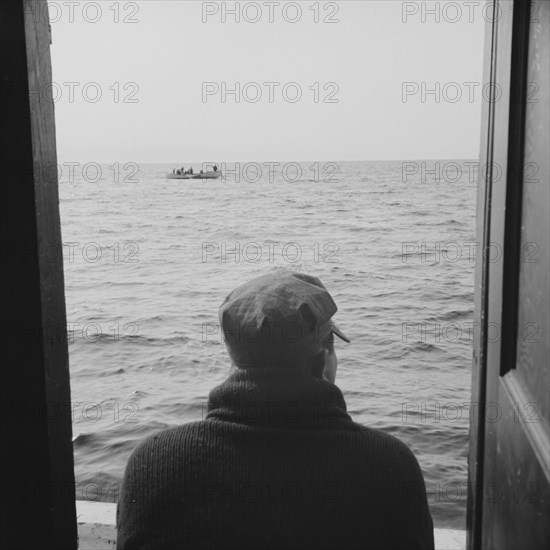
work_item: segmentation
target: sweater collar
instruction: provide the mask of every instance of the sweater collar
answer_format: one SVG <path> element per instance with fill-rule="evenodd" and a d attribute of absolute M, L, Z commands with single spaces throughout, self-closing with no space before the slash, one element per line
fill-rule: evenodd
<path fill-rule="evenodd" d="M 355 426 L 346 411 L 346 406 L 342 393 L 338 387 L 326 381 L 318 379 L 309 374 L 287 369 L 262 367 L 236 371 L 224 382 L 212 390 L 209 396 L 207 420 L 217 420 L 247 425 L 280 428 L 288 428 L 307 427 L 312 429 L 349 428 Z"/>

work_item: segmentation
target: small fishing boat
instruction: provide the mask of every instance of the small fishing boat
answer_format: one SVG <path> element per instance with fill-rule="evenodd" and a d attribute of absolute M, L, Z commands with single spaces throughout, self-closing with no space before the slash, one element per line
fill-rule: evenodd
<path fill-rule="evenodd" d="M 212 179 L 218 179 L 221 175 L 221 171 L 210 171 L 206 172 L 189 174 L 185 174 L 171 173 L 166 174 L 167 179 L 189 180 Z"/>

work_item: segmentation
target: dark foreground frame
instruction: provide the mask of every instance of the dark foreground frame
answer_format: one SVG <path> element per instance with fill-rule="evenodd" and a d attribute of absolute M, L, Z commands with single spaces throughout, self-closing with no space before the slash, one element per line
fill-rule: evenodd
<path fill-rule="evenodd" d="M 479 415 L 470 419 L 469 484 L 467 525 L 469 549 L 515 548 L 546 548 L 550 540 L 550 527 L 538 518 L 550 515 L 549 370 L 548 303 L 549 299 L 548 256 L 550 234 L 549 221 L 550 102 L 548 97 L 550 4 L 547 0 L 492 0 L 492 20 L 487 22 L 484 85 L 490 84 L 491 98 L 483 104 L 482 138 L 478 187 L 477 240 L 481 245 L 476 264 L 475 289 L 475 321 L 480 328 L 474 339 L 472 382 L 472 401 Z M 492 260 L 490 248 L 495 245 L 503 253 L 499 261 Z M 490 335 L 490 327 L 500 329 L 499 338 Z M 538 251 L 530 256 L 530 249 Z"/>
<path fill-rule="evenodd" d="M 1 172 L 0 293 L 1 405 L 1 444 L 4 467 L 2 473 L 2 522 L 0 538 L 2 548 L 39 548 L 76 549 L 77 542 L 71 414 L 62 249 L 58 198 L 54 106 L 40 91 L 51 85 L 50 32 L 46 0 L 1 0 L 0 5 L 0 165 Z"/>

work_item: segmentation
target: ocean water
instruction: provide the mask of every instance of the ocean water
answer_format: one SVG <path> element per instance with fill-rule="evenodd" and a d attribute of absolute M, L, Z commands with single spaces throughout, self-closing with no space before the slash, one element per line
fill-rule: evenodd
<path fill-rule="evenodd" d="M 336 344 L 339 364 L 337 381 L 354 421 L 395 434 L 413 449 L 424 473 L 435 526 L 463 528 L 465 522 L 475 242 L 475 161 L 460 161 L 293 163 L 221 165 L 224 178 L 214 181 L 181 181 L 164 179 L 173 166 L 128 164 L 61 166 L 60 191 L 72 392 L 75 465 L 78 499 L 115 501 L 126 462 L 138 442 L 155 431 L 202 418 L 209 391 L 228 376 L 229 363 L 218 326 L 217 308 L 228 292 L 246 280 L 269 270 L 288 269 L 315 274 L 328 288 L 340 308 L 334 319 L 353 342 Z"/>

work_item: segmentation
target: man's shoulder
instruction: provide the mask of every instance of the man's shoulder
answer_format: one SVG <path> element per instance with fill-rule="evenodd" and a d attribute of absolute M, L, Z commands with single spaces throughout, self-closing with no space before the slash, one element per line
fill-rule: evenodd
<path fill-rule="evenodd" d="M 141 457 L 147 455 L 172 452 L 200 436 L 204 430 L 206 425 L 205 421 L 196 421 L 160 430 L 151 434 L 139 442 L 132 454 L 131 458 Z"/>
<path fill-rule="evenodd" d="M 130 457 L 130 462 L 137 461 L 141 463 L 146 457 L 148 464 L 153 456 L 157 460 L 164 456 L 173 458 L 180 455 L 182 460 L 201 455 L 207 456 L 220 450 L 220 438 L 225 440 L 229 436 L 237 431 L 234 426 L 220 430 L 221 423 L 201 420 L 161 430 L 152 434 L 139 443 Z M 337 445 L 359 464 L 378 464 L 386 469 L 402 472 L 408 476 L 421 475 L 419 464 L 411 449 L 397 437 L 381 430 L 369 427 L 353 422 L 352 430 L 329 430 L 333 434 L 339 433 Z M 268 437 L 269 429 L 262 429 L 262 440 Z M 254 429 L 238 426 L 253 436 Z M 276 441 L 281 438 L 281 432 L 277 431 Z M 239 445 L 247 444 L 239 438 Z"/>
<path fill-rule="evenodd" d="M 355 423 L 358 428 L 358 432 L 363 442 L 363 447 L 366 453 L 370 456 L 375 456 L 382 460 L 408 467 L 420 472 L 420 468 L 416 457 L 411 449 L 407 444 L 397 437 L 384 431 Z"/>

